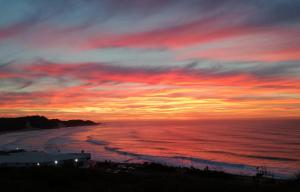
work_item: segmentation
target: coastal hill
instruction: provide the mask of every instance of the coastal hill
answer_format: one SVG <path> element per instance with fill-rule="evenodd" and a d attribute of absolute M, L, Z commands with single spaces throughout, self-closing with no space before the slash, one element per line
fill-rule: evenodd
<path fill-rule="evenodd" d="M 56 119 L 49 119 L 43 116 L 24 116 L 26 117 L 6 118 L 0 118 L 0 132 L 7 131 L 25 130 L 30 129 L 51 129 L 65 127 L 86 126 L 96 125 L 99 124 L 89 120 L 65 120 L 67 121 Z"/>

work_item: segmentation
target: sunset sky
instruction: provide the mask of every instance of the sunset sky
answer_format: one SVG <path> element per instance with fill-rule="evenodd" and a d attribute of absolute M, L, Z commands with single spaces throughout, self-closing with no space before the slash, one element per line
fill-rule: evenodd
<path fill-rule="evenodd" d="M 86 118 L 94 120 L 137 119 L 187 119 L 210 118 L 255 118 L 300 117 L 300 1 L 294 0 L 139 0 L 0 0 L 0 116 L 18 116 L 38 114 L 54 118 Z"/>

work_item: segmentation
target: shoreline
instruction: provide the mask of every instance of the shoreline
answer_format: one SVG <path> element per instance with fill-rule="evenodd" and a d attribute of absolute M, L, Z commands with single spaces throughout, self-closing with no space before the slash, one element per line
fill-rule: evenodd
<path fill-rule="evenodd" d="M 63 152 L 59 151 L 55 152 L 50 152 L 31 150 L 25 150 L 21 148 L 15 148 L 17 149 L 4 150 L 0 150 L 0 167 L 6 167 L 2 165 L 6 165 L 8 167 L 36 167 L 36 164 L 41 165 L 45 167 L 49 167 L 53 166 L 54 160 L 60 160 L 61 167 L 64 167 L 64 161 L 71 162 L 78 158 L 79 159 L 83 158 L 83 163 L 86 165 L 85 168 L 93 169 L 94 168 L 101 164 L 108 165 L 117 165 L 129 167 L 132 166 L 137 166 L 137 167 L 150 164 L 157 165 L 174 169 L 188 170 L 207 171 L 216 172 L 231 175 L 246 177 L 251 177 L 258 176 L 264 178 L 279 180 L 289 180 L 297 174 L 299 175 L 300 171 L 295 171 L 295 173 L 288 176 L 281 176 L 268 170 L 263 166 L 256 167 L 256 171 L 251 173 L 241 172 L 236 172 L 224 169 L 225 167 L 221 168 L 215 167 L 208 164 L 201 167 L 199 166 L 185 165 L 181 165 L 156 161 L 137 159 L 130 159 L 122 161 L 117 161 L 106 159 L 93 159 L 91 153 L 86 152 L 82 149 L 80 153 L 72 152 Z"/>
<path fill-rule="evenodd" d="M 159 164 L 163 166 L 171 167 L 176 168 L 193 168 L 198 170 L 202 170 L 207 167 L 210 171 L 223 172 L 229 174 L 240 176 L 246 176 L 251 177 L 258 172 L 255 168 L 259 168 L 260 170 L 264 170 L 266 176 L 270 178 L 282 180 L 288 180 L 298 173 L 300 173 L 300 169 L 290 173 L 282 173 L 270 170 L 268 167 L 262 166 L 253 166 L 245 164 L 234 164 L 226 162 L 215 162 L 195 164 L 179 164 L 175 162 L 170 162 L 166 159 L 159 159 L 162 158 L 173 158 L 171 157 L 165 157 L 153 156 L 149 159 L 137 158 L 139 157 L 125 159 L 127 160 L 118 161 L 111 159 L 104 158 L 100 159 L 94 159 L 92 153 L 90 161 L 98 163 L 109 162 L 117 164 L 139 164 L 148 163 Z M 63 151 L 59 150 L 55 152 L 51 151 L 35 150 L 25 149 L 24 151 L 28 152 L 32 151 L 39 152 L 43 152 L 51 154 L 58 154 L 62 155 L 66 153 L 78 153 L 81 151 L 75 152 L 77 151 Z M 19 147 L 8 149 L 3 148 L 3 150 L 20 150 L 24 149 Z M 249 167 L 247 168 L 235 168 L 229 166 L 236 166 Z M 32 130 L 26 130 L 29 131 L 42 131 L 39 129 L 34 129 Z M 80 150 L 88 153 L 90 152 L 87 150 Z M 214 165 L 215 163 L 220 164 L 225 164 L 223 165 Z M 23 131 L 15 131 L 18 132 L 25 132 Z M 209 161 L 204 159 L 203 159 L 203 161 Z M 69 127 L 63 127 L 67 129 Z M 158 160 L 154 160 L 155 157 Z M 253 170 L 249 170 L 250 167 Z M 63 128 L 58 128 L 61 129 Z"/>
<path fill-rule="evenodd" d="M 234 174 L 223 171 L 211 169 L 208 166 L 202 169 L 191 167 L 182 167 L 149 162 L 138 163 L 130 162 L 96 161 L 91 159 L 91 153 L 64 153 L 60 152 L 54 153 L 48 153 L 41 151 L 27 151 L 20 149 L 12 151 L 2 151 L 0 154 L 0 183 L 1 187 L 10 191 L 39 191 L 43 188 L 43 191 L 105 191 L 120 191 L 124 192 L 135 191 L 227 191 L 236 192 L 234 191 L 252 192 L 269 191 L 276 192 L 296 192 L 300 191 L 300 173 L 295 177 L 287 179 L 271 178 L 263 172 L 258 172 L 253 176 Z"/>

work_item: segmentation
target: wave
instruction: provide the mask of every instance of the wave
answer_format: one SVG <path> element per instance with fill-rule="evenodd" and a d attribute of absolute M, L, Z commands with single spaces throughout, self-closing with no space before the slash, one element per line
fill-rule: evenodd
<path fill-rule="evenodd" d="M 267 156 L 251 155 L 244 155 L 244 156 L 249 158 L 264 159 L 270 160 L 281 161 L 286 161 L 297 162 L 300 160 L 296 159 L 288 158 L 281 157 Z"/>
<path fill-rule="evenodd" d="M 224 171 L 228 173 L 244 175 L 249 175 L 251 176 L 257 174 L 257 167 L 249 165 L 215 161 L 197 158 L 193 157 L 179 156 L 172 156 L 168 157 L 160 156 L 155 156 L 136 153 L 125 151 L 119 148 L 115 147 L 104 146 L 104 150 L 115 153 L 119 155 L 127 156 L 129 158 L 122 162 L 126 163 L 130 161 L 150 162 L 157 163 L 170 166 L 185 167 L 192 167 L 200 169 L 203 169 L 207 167 L 211 170 Z M 270 169 L 272 174 L 274 178 L 283 179 L 287 179 L 290 177 L 289 174 L 286 174 Z"/>
<path fill-rule="evenodd" d="M 4 150 L 8 150 L 15 149 L 21 146 L 20 144 L 21 144 L 24 138 L 22 137 L 15 137 L 17 138 L 10 137 L 12 138 L 7 138 L 6 137 L 7 141 L 8 142 L 1 144 L 0 149 Z"/>
<path fill-rule="evenodd" d="M 300 161 L 299 159 L 290 158 L 280 157 L 268 156 L 252 155 L 241 154 L 237 153 L 222 151 L 206 151 L 210 153 L 225 154 L 234 156 L 243 157 L 257 159 L 262 159 L 278 161 L 284 161 L 295 162 Z"/>
<path fill-rule="evenodd" d="M 159 156 L 149 155 L 127 151 L 117 147 L 110 146 L 110 143 L 102 140 L 96 139 L 92 136 L 88 136 L 86 141 L 92 144 L 101 146 L 108 152 L 127 157 L 128 159 L 121 162 L 128 162 L 134 160 L 145 162 L 151 162 L 158 163 L 166 165 L 186 167 L 193 167 L 202 169 L 208 167 L 212 170 L 224 171 L 229 173 L 249 175 L 254 175 L 257 171 L 257 167 L 245 164 L 242 164 L 226 162 L 217 161 L 185 156 L 178 155 L 174 156 Z M 298 161 L 297 159 L 293 159 L 277 157 L 262 156 L 246 155 L 237 154 L 228 152 L 220 151 L 209 151 L 216 153 L 227 153 L 232 155 L 236 155 L 243 156 L 250 158 L 259 158 L 275 160 L 282 161 Z M 288 175 L 280 172 L 281 171 L 276 171 L 271 168 L 272 172 L 276 178 L 282 178 L 280 179 L 288 178 Z"/>
<path fill-rule="evenodd" d="M 104 148 L 108 151 L 113 152 L 118 154 L 123 155 L 134 157 L 145 160 L 152 160 L 150 161 L 156 160 L 160 160 L 165 159 L 163 160 L 170 159 L 188 160 L 192 161 L 205 164 L 208 165 L 208 164 L 216 166 L 234 166 L 240 168 L 251 167 L 241 164 L 232 164 L 223 162 L 219 162 L 208 160 L 191 157 L 181 156 L 172 156 L 168 157 L 160 156 L 155 156 L 142 154 L 125 151 L 120 149 L 121 148 L 105 146 Z M 253 166 L 252 168 L 254 168 Z"/>
<path fill-rule="evenodd" d="M 90 142 L 89 143 L 103 146 L 110 144 L 108 142 L 97 139 L 93 139 L 95 138 L 92 136 L 87 136 L 87 138 L 86 142 Z"/>

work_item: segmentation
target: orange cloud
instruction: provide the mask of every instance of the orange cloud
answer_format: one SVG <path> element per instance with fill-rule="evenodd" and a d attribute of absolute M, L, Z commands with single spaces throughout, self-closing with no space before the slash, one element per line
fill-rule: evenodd
<path fill-rule="evenodd" d="M 109 66 L 102 64 L 46 64 L 27 65 L 18 69 L 24 72 L 19 78 L 31 79 L 33 81 L 38 81 L 44 78 L 71 78 L 71 81 L 80 80 L 78 84 L 74 84 L 66 87 L 62 86 L 50 91 L 45 87 L 35 87 L 40 91 L 21 92 L 1 92 L 0 100 L 5 101 L 0 104 L 1 111 L 10 114 L 30 114 L 39 113 L 54 117 L 59 114 L 63 118 L 80 116 L 95 119 L 124 119 L 139 118 L 143 119 L 160 118 L 205 118 L 247 117 L 294 116 L 299 115 L 300 80 L 294 77 L 262 76 L 244 72 L 223 74 L 206 71 L 200 71 L 182 68 L 172 69 L 131 69 Z M 11 68 L 10 73 L 14 72 Z M 32 89 L 28 86 L 27 90 Z"/>

